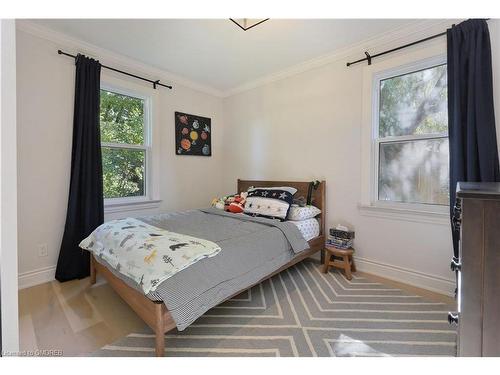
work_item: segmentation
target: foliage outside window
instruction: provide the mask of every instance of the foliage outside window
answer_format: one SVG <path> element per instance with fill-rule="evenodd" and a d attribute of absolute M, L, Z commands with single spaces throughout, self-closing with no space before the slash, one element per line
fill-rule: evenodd
<path fill-rule="evenodd" d="M 438 65 L 392 77 L 378 80 L 378 127 L 375 141 L 378 161 L 377 182 L 378 201 L 384 201 L 439 205 L 448 205 L 449 189 L 449 169 L 447 91 L 447 72 L 446 65 Z"/>
<path fill-rule="evenodd" d="M 104 199 L 115 198 L 137 197 L 146 196 L 146 163 L 148 150 L 146 133 L 145 100 L 143 99 L 107 90 L 101 88 L 100 97 L 100 122 L 104 194 Z"/>

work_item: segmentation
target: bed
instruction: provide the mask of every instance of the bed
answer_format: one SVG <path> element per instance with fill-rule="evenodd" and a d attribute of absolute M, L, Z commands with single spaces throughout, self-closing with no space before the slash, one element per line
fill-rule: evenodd
<path fill-rule="evenodd" d="M 322 181 L 312 193 L 312 204 L 321 209 L 319 219 L 320 234 L 306 242 L 297 226 L 260 218 L 254 218 L 241 214 L 239 216 L 214 209 L 196 210 L 139 218 L 153 225 L 166 226 L 173 232 L 182 232 L 218 242 L 224 250 L 218 255 L 198 262 L 161 283 L 154 293 L 144 293 L 135 282 L 126 278 L 103 260 L 91 253 L 91 284 L 95 284 L 97 273 L 103 276 L 122 299 L 152 328 L 156 335 L 155 352 L 157 356 L 163 356 L 165 349 L 164 334 L 173 329 L 183 329 L 210 308 L 234 296 L 310 256 L 324 249 L 325 237 L 325 181 Z M 249 187 L 256 186 L 276 187 L 289 186 L 297 189 L 295 196 L 307 196 L 310 182 L 237 180 L 237 192 L 247 191 Z"/>

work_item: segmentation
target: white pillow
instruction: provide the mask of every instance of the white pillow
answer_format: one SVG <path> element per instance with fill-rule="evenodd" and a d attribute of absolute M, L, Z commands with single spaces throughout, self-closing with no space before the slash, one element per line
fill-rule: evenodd
<path fill-rule="evenodd" d="M 297 189 L 293 187 L 289 187 L 285 186 L 281 187 L 255 187 L 251 186 L 253 187 L 248 188 L 248 192 L 249 191 L 257 189 L 274 190 L 281 190 L 289 192 L 292 196 L 293 195 L 297 192 Z"/>
<path fill-rule="evenodd" d="M 318 236 L 319 236 L 320 231 L 320 227 L 319 222 L 316 218 L 312 218 L 310 219 L 299 221 L 290 221 L 290 223 L 294 224 L 299 230 L 302 235 L 306 241 L 308 241 Z"/>
<path fill-rule="evenodd" d="M 317 215 L 321 213 L 321 210 L 314 206 L 310 205 L 302 207 L 294 204 L 290 207 L 289 213 L 287 217 L 287 220 L 298 221 L 305 220 L 316 217 Z"/>

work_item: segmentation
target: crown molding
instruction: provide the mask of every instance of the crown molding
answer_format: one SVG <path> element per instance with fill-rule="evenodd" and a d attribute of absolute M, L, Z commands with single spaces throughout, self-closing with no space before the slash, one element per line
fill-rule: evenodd
<path fill-rule="evenodd" d="M 54 43 L 60 48 L 75 53 L 81 52 L 90 57 L 96 58 L 107 65 L 112 65 L 117 68 L 130 71 L 137 74 L 149 76 L 155 79 L 159 79 L 163 82 L 175 84 L 217 97 L 224 97 L 224 92 L 209 86 L 201 84 L 170 72 L 154 67 L 131 58 L 105 49 L 46 27 L 37 24 L 31 21 L 22 19 L 24 20 L 16 20 L 16 29 L 46 40 Z"/>
<path fill-rule="evenodd" d="M 460 20 L 444 20 L 426 20 L 416 21 L 407 26 L 404 26 L 375 36 L 349 46 L 293 66 L 249 82 L 223 92 L 223 97 L 228 97 L 271 83 L 311 70 L 342 60 L 346 62 L 351 59 L 357 59 L 363 56 L 363 51 L 370 50 L 373 54 L 383 50 L 392 48 L 398 45 L 408 43 L 420 38 L 444 31 L 444 30 Z M 364 66 L 363 63 L 348 69 L 353 69 Z"/>
<path fill-rule="evenodd" d="M 68 35 L 34 23 L 28 20 L 16 20 L 17 29 L 57 44 L 60 48 L 83 53 L 94 58 L 98 58 L 102 61 L 111 62 L 117 67 L 134 71 L 139 74 L 149 75 L 166 82 L 170 82 L 179 85 L 220 98 L 226 98 L 265 85 L 342 60 L 359 59 L 364 51 L 369 50 L 374 54 L 378 51 L 394 47 L 400 44 L 405 44 L 429 35 L 440 32 L 461 20 L 441 20 L 432 19 L 415 21 L 408 25 L 374 36 L 349 46 L 259 78 L 227 90 L 220 90 L 193 81 L 183 77 L 138 61 L 120 54 L 112 52 Z M 348 69 L 355 69 L 364 66 L 363 63 Z M 431 41 L 428 43 L 435 43 L 438 41 Z"/>

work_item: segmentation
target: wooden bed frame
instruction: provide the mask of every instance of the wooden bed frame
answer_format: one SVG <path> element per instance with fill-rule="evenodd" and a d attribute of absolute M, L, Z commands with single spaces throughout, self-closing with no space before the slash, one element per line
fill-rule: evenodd
<path fill-rule="evenodd" d="M 90 279 L 92 284 L 96 284 L 96 277 L 97 273 L 101 274 L 118 294 L 153 330 L 156 336 L 155 350 L 156 356 L 163 356 L 165 349 L 165 341 L 164 337 L 165 333 L 175 328 L 176 325 L 164 303 L 152 301 L 143 294 L 127 284 L 116 276 L 107 268 L 94 259 L 93 253 L 91 255 L 91 274 Z M 297 257 L 274 272 L 245 289 L 245 290 L 269 278 L 323 249 L 325 242 L 325 222 L 326 212 L 325 189 L 325 181 L 321 181 L 317 189 L 312 191 L 312 204 L 321 209 L 320 220 L 320 235 L 309 241 L 310 248 L 302 253 Z M 276 181 L 238 180 L 237 192 L 247 191 L 250 186 L 260 187 L 268 187 L 289 186 L 298 189 L 294 197 L 307 196 L 310 182 Z M 243 292 L 244 290 L 240 290 L 228 299 Z"/>

